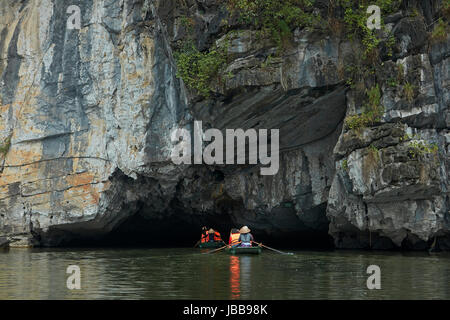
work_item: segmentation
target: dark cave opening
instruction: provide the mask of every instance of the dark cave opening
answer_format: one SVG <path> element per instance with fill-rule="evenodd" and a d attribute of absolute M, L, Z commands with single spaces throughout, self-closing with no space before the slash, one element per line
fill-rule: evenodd
<path fill-rule="evenodd" d="M 186 192 L 178 184 L 176 192 L 177 196 L 171 199 L 164 210 L 160 210 L 165 199 L 156 195 L 144 197 L 135 202 L 131 202 L 112 215 L 105 214 L 94 220 L 50 227 L 49 231 L 41 232 L 38 236 L 38 242 L 43 246 L 76 247 L 139 247 L 160 248 L 168 247 L 193 248 L 201 236 L 201 230 L 203 226 L 214 229 L 220 232 L 223 240 L 228 243 L 230 229 L 235 228 L 239 229 L 245 224 L 251 229 L 256 241 L 275 248 L 280 248 L 322 250 L 334 249 L 334 240 L 328 233 L 329 220 L 326 216 L 326 204 L 322 204 L 304 211 L 301 218 L 291 202 L 282 203 L 277 207 L 259 212 L 246 210 L 242 200 L 234 200 L 220 192 L 213 194 L 214 206 L 205 212 L 194 209 L 199 205 L 198 201 L 204 201 L 201 194 L 195 194 L 192 199 L 182 197 Z M 224 175 L 223 171 L 215 170 L 210 178 L 217 183 L 223 181 Z M 153 185 L 151 181 L 138 181 L 144 186 Z M 116 177 L 134 183 L 123 175 Z M 123 217 L 119 221 L 109 218 L 112 217 Z M 302 198 L 307 207 L 310 207 L 309 202 Z M 209 201 L 208 195 L 205 201 Z"/>
<path fill-rule="evenodd" d="M 227 244 L 230 230 L 236 226 L 230 222 L 208 223 L 208 219 L 206 223 L 199 223 L 187 224 L 180 221 L 169 220 L 157 221 L 147 220 L 138 215 L 131 218 L 118 228 L 103 238 L 100 243 L 105 246 L 170 247 L 193 247 L 200 238 L 202 224 L 209 227 L 215 226 L 214 229 L 220 232 L 223 239 Z M 333 249 L 333 240 L 328 234 L 306 233 L 283 233 L 283 236 L 272 235 L 259 231 L 252 231 L 256 241 L 272 247 L 280 248 L 303 249 Z"/>
<path fill-rule="evenodd" d="M 230 217 L 224 214 L 212 215 L 205 217 L 200 216 L 193 218 L 188 221 L 175 216 L 162 219 L 147 219 L 138 213 L 128 219 L 113 231 L 97 242 L 98 245 L 109 246 L 140 247 L 178 247 L 193 248 L 200 238 L 202 226 L 211 227 L 220 232 L 223 240 L 228 243 L 229 234 L 231 229 L 242 227 L 235 224 L 231 221 Z M 333 248 L 333 239 L 325 232 L 277 232 L 269 233 L 259 230 L 251 229 L 256 241 L 275 248 L 308 249 L 320 250 Z"/>
<path fill-rule="evenodd" d="M 213 227 L 219 231 L 225 241 L 225 231 L 231 223 L 228 216 L 221 214 L 215 215 L 211 215 L 206 218 L 201 216 L 195 217 L 190 216 L 184 217 L 180 214 L 176 214 L 160 219 L 150 219 L 146 218 L 138 212 L 129 218 L 114 230 L 103 238 L 101 242 L 105 245 L 112 246 L 135 246 L 158 247 L 193 247 L 200 238 L 202 226 Z"/>
<path fill-rule="evenodd" d="M 161 248 L 169 247 L 192 248 L 200 238 L 202 225 L 220 231 L 223 240 L 228 243 L 230 229 L 243 227 L 234 223 L 228 210 L 219 210 L 213 213 L 205 214 L 188 214 L 181 210 L 177 210 L 173 213 L 161 215 L 161 218 L 148 218 L 147 212 L 141 210 L 128 218 L 110 232 L 99 237 L 84 236 L 82 231 L 75 233 L 81 236 L 71 237 L 63 237 L 59 234 L 58 239 L 66 238 L 64 242 L 59 243 L 59 246 L 78 247 L 138 247 Z M 326 230 L 313 230 L 309 231 L 301 230 L 282 230 L 275 228 L 268 230 L 256 225 L 248 224 L 256 241 L 277 249 L 287 248 L 292 249 L 319 250 L 329 250 L 334 248 L 333 240 Z"/>

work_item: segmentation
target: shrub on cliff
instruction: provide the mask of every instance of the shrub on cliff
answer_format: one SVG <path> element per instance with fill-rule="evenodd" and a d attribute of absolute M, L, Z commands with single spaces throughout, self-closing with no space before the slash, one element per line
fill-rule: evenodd
<path fill-rule="evenodd" d="M 424 141 L 420 140 L 412 140 L 408 145 L 408 152 L 411 158 L 413 159 L 417 159 L 426 155 L 434 155 L 436 156 L 438 152 L 438 148 L 437 144 Z"/>
<path fill-rule="evenodd" d="M 367 27 L 367 20 L 368 16 L 366 10 L 369 5 L 377 5 L 380 9 L 382 13 L 381 18 L 386 15 L 394 12 L 398 10 L 401 4 L 401 0 L 375 0 L 371 1 L 361 0 L 337 0 L 335 5 L 342 7 L 345 13 L 344 16 L 344 20 L 348 37 L 353 40 L 358 40 L 364 45 L 366 57 L 378 56 L 376 52 L 382 40 L 378 37 L 375 29 L 372 30 Z M 391 37 L 385 44 L 388 47 L 393 45 Z"/>
<path fill-rule="evenodd" d="M 448 33 L 449 29 L 448 22 L 445 21 L 441 19 L 439 19 L 437 24 L 435 26 L 431 34 L 431 41 L 434 43 L 444 42 L 447 38 Z"/>
<path fill-rule="evenodd" d="M 211 90 L 211 84 L 216 76 L 217 76 L 220 70 L 226 62 L 226 55 L 224 49 L 213 48 L 205 52 L 200 52 L 190 40 L 185 44 L 183 48 L 174 54 L 177 65 L 177 76 L 182 78 L 188 88 L 197 90 L 200 95 L 204 97 L 209 97 Z"/>
<path fill-rule="evenodd" d="M 362 114 L 347 117 L 345 121 L 346 127 L 351 130 L 359 130 L 370 125 L 373 125 L 375 122 L 380 121 L 381 117 L 383 114 L 384 108 L 381 104 L 381 93 L 378 83 L 376 86 L 366 91 L 368 102 L 364 105 Z"/>
<path fill-rule="evenodd" d="M 228 0 L 228 8 L 230 12 L 238 14 L 241 22 L 252 26 L 257 30 L 261 30 L 262 34 L 271 36 L 277 43 L 280 47 L 290 37 L 291 33 L 295 28 L 310 27 L 319 27 L 321 19 L 319 15 L 315 15 L 313 11 L 314 0 L 287 0 L 283 1 L 277 0 Z"/>

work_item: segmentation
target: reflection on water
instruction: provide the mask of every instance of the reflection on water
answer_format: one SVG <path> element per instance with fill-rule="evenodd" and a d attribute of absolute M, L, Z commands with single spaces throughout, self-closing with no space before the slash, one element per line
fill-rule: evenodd
<path fill-rule="evenodd" d="M 412 254 L 338 251 L 334 252 L 311 252 L 299 251 L 292 255 L 281 255 L 267 251 L 260 255 L 234 256 L 221 252 L 202 256 L 201 250 L 189 249 L 12 249 L 7 252 L 0 251 L 0 299 L 450 299 L 450 254 L 429 255 L 425 253 Z M 381 290 L 368 290 L 366 286 L 366 269 L 371 263 L 381 267 Z M 68 290 L 66 286 L 66 268 L 70 265 L 78 265 L 81 270 L 81 290 Z"/>
<path fill-rule="evenodd" d="M 239 258 L 238 256 L 230 255 L 230 287 L 231 299 L 239 299 L 240 297 L 240 263 Z"/>

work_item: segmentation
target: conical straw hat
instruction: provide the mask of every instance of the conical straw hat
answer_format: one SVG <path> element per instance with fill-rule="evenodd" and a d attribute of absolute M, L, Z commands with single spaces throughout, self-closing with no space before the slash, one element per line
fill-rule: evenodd
<path fill-rule="evenodd" d="M 252 231 L 246 226 L 244 226 L 238 231 L 243 234 L 249 233 Z"/>
<path fill-rule="evenodd" d="M 212 228 L 208 230 L 208 233 L 214 233 L 215 232 L 214 229 L 212 229 Z"/>

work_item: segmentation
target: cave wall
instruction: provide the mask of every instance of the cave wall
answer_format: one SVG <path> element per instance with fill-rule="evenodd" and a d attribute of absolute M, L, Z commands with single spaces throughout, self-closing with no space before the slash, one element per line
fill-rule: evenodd
<path fill-rule="evenodd" d="M 149 223 L 149 233 L 172 222 L 191 227 L 209 224 L 222 228 L 247 224 L 259 236 L 275 239 L 294 238 L 299 246 L 311 239 L 333 237 L 335 246 L 341 248 L 391 248 L 400 246 L 424 249 L 436 236 L 444 249 L 448 245 L 450 228 L 448 184 L 449 147 L 449 42 L 434 44 L 428 41 L 428 26 L 435 16 L 439 0 L 417 5 L 422 15 L 413 18 L 404 10 L 385 19 L 395 38 L 394 53 L 380 65 L 377 78 L 364 81 L 380 84 L 385 112 L 377 125 L 356 133 L 344 127 L 344 118 L 360 112 L 360 98 L 346 82 L 343 69 L 356 61 L 354 45 L 340 34 L 327 34 L 306 28 L 294 30 L 292 43 L 268 63 L 268 56 L 276 51 L 276 44 L 271 38 L 262 38 L 252 29 L 230 18 L 219 0 L 176 0 L 70 1 L 82 10 L 81 30 L 67 30 L 67 2 L 56 0 L 0 0 L 0 110 L 0 141 L 11 140 L 11 146 L 1 159 L 0 188 L 0 234 L 23 239 L 22 244 L 64 245 L 73 241 L 98 241 L 117 232 L 129 235 L 143 221 Z M 174 165 L 170 158 L 170 133 L 176 127 L 192 127 L 193 120 L 202 120 L 204 128 L 280 128 L 280 170 L 275 176 L 260 176 L 258 165 Z M 229 75 L 212 84 L 213 94 L 206 99 L 188 89 L 177 76 L 174 53 L 189 32 L 200 50 L 227 44 L 228 61 L 224 72 Z M 409 157 L 405 134 L 413 134 L 436 143 L 439 149 L 438 158 L 423 162 Z M 417 89 L 413 105 L 407 102 L 398 88 L 392 88 L 379 80 L 394 77 L 397 64 L 403 64 L 405 76 Z M 317 1 L 317 10 L 326 15 L 328 1 Z M 189 31 L 182 22 L 187 17 L 193 19 L 195 28 Z M 380 161 L 370 161 L 370 149 L 375 145 Z"/>

